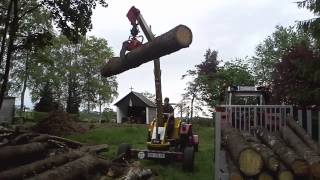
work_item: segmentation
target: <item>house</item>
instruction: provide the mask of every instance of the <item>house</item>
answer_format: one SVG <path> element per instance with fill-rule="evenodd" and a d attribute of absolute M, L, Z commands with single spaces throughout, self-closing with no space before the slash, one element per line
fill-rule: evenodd
<path fill-rule="evenodd" d="M 129 122 L 143 124 L 149 124 L 156 116 L 156 107 L 155 103 L 154 103 L 140 93 L 132 91 L 114 104 L 117 108 L 117 123 L 122 123 L 127 121 Z"/>
<path fill-rule="evenodd" d="M 7 123 L 12 123 L 13 121 L 15 109 L 15 97 L 10 97 L 6 96 L 3 101 L 2 108 L 0 110 L 0 124 Z"/>

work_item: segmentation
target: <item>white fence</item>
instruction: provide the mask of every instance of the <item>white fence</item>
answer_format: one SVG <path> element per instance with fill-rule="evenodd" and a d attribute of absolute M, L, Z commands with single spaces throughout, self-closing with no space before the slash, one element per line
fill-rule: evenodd
<path fill-rule="evenodd" d="M 254 128 L 259 127 L 263 127 L 267 128 L 270 132 L 278 131 L 281 127 L 286 126 L 286 121 L 285 121 L 288 116 L 293 116 L 293 110 L 292 106 L 282 105 L 223 105 L 216 107 L 215 126 L 215 180 L 226 179 L 227 178 L 221 168 L 226 163 L 222 163 L 221 160 L 225 156 L 221 152 L 221 129 L 227 124 L 231 124 L 235 128 L 239 129 L 241 131 L 246 131 L 251 132 Z"/>

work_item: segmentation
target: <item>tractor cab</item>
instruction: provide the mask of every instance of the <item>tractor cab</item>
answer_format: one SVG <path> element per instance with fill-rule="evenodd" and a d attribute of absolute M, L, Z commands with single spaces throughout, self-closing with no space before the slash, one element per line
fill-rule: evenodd
<path fill-rule="evenodd" d="M 228 105 L 235 105 L 233 104 L 240 105 L 264 105 L 268 104 L 269 100 L 269 93 L 268 88 L 261 86 L 232 86 L 228 87 L 225 100 L 225 104 Z"/>

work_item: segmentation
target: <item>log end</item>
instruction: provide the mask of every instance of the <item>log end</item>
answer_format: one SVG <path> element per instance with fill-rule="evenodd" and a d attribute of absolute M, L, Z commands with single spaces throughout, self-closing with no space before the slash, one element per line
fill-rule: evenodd
<path fill-rule="evenodd" d="M 294 176 L 291 171 L 287 170 L 285 171 L 283 171 L 279 172 L 278 176 L 278 180 L 294 180 Z"/>
<path fill-rule="evenodd" d="M 245 175 L 250 176 L 254 176 L 258 174 L 261 170 L 263 166 L 263 161 L 261 155 L 252 149 L 246 149 L 240 153 L 239 159 L 239 163 L 240 169 Z"/>
<path fill-rule="evenodd" d="M 229 178 L 231 180 L 243 180 L 243 177 L 239 174 L 233 173 L 235 174 L 231 174 Z"/>
<path fill-rule="evenodd" d="M 191 29 L 184 25 L 179 25 L 178 27 L 177 25 L 176 34 L 176 38 L 177 42 L 181 47 L 186 48 L 184 47 L 189 47 L 189 46 L 192 42 L 192 33 Z"/>
<path fill-rule="evenodd" d="M 274 172 L 278 171 L 279 167 L 280 167 L 280 163 L 278 159 L 274 157 L 270 157 L 272 158 L 269 158 L 267 163 L 268 169 Z"/>
<path fill-rule="evenodd" d="M 265 172 L 263 172 L 258 176 L 258 180 L 273 180 L 273 177 L 269 174 Z"/>
<path fill-rule="evenodd" d="M 320 163 L 315 163 L 310 166 L 311 172 L 311 174 L 315 177 L 320 178 Z"/>
<path fill-rule="evenodd" d="M 303 176 L 308 175 L 309 171 L 309 167 L 306 161 L 300 160 L 296 160 L 292 165 L 292 167 L 291 165 L 294 174 L 298 176 Z"/>

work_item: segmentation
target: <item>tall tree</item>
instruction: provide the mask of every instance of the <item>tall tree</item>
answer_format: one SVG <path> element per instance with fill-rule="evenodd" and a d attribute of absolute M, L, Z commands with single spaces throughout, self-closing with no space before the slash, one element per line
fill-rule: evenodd
<path fill-rule="evenodd" d="M 0 109 L 3 101 L 4 94 L 7 89 L 11 64 L 12 56 L 21 41 L 17 34 L 21 28 L 24 18 L 29 16 L 37 10 L 39 9 L 48 13 L 50 18 L 66 37 L 74 42 L 77 42 L 81 36 L 86 34 L 86 32 L 92 28 L 91 20 L 92 10 L 96 7 L 97 3 L 101 4 L 103 6 L 107 6 L 106 2 L 102 0 L 75 1 L 69 0 L 43 0 L 37 1 L 5 0 L 0 3 L 2 12 L 7 16 L 2 20 L 0 22 L 3 27 L 0 53 L 0 63 L 1 68 L 4 57 L 6 58 L 3 78 L 2 79 L 0 95 Z M 48 33 L 47 29 L 39 27 L 39 31 L 24 38 L 33 37 L 33 41 L 40 42 L 44 46 L 47 42 L 42 41 L 43 37 L 45 40 L 50 33 Z M 6 51 L 6 55 L 4 55 Z"/>
<path fill-rule="evenodd" d="M 299 26 L 303 29 L 307 31 L 310 31 L 315 38 L 319 41 L 320 39 L 320 19 L 319 15 L 320 11 L 320 0 L 305 0 L 297 2 L 299 8 L 305 8 L 311 11 L 316 17 L 311 19 L 299 22 Z"/>
<path fill-rule="evenodd" d="M 275 70 L 274 75 L 275 79 L 274 80 L 273 93 L 275 98 L 279 101 L 287 104 L 303 106 L 314 105 L 320 106 L 320 53 L 316 50 L 315 50 L 303 44 L 292 47 L 286 54 L 283 55 L 281 62 L 277 64 Z"/>
<path fill-rule="evenodd" d="M 274 33 L 266 38 L 265 40 L 256 47 L 255 55 L 250 60 L 253 70 L 256 82 L 262 85 L 267 85 L 265 86 L 271 85 L 272 81 L 272 75 L 276 63 L 280 62 L 282 55 L 289 49 L 294 45 L 303 43 L 307 44 L 311 44 L 313 40 L 309 35 L 310 34 L 305 33 L 298 29 L 290 25 L 288 28 L 280 26 L 276 26 L 276 29 Z"/>

